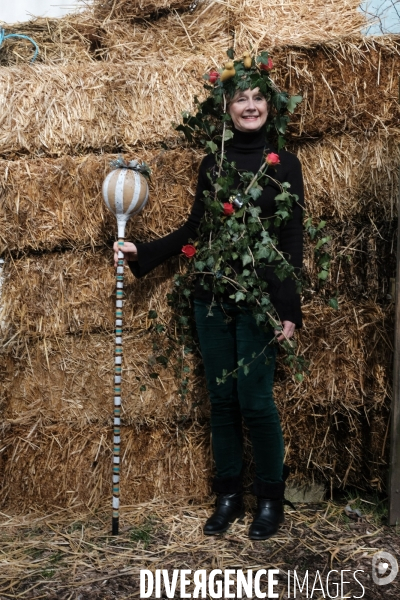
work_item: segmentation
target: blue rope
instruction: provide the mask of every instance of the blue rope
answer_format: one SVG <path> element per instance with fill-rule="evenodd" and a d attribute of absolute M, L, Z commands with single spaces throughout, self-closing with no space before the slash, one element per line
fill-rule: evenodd
<path fill-rule="evenodd" d="M 23 34 L 9 34 L 5 35 L 5 33 L 4 29 L 0 28 L 0 47 L 1 47 L 4 40 L 8 38 L 21 38 L 26 39 L 32 43 L 35 49 L 34 57 L 30 60 L 32 64 L 36 59 L 39 52 L 39 48 L 36 42 L 31 38 Z"/>

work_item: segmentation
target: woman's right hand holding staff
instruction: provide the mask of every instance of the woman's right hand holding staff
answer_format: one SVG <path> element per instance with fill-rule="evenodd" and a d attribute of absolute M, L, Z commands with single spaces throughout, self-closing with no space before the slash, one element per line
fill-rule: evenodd
<path fill-rule="evenodd" d="M 118 251 L 121 251 L 124 255 L 124 259 L 125 263 L 133 261 L 137 261 L 137 249 L 135 245 L 131 242 L 124 242 L 123 246 L 118 247 L 118 242 L 114 242 L 113 248 L 114 252 L 114 267 L 116 268 L 118 265 Z"/>

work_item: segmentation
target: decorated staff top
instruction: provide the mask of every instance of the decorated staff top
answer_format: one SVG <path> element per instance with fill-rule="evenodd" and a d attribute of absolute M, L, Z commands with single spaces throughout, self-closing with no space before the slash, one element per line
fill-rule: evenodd
<path fill-rule="evenodd" d="M 149 178 L 151 172 L 149 167 L 146 163 L 133 160 L 128 163 L 121 157 L 109 163 L 113 169 L 107 176 L 104 181 L 102 187 L 102 192 L 105 203 L 117 219 L 118 229 L 118 237 L 124 237 L 125 226 L 130 217 L 140 212 L 145 205 L 148 199 L 148 184 L 146 178 Z"/>

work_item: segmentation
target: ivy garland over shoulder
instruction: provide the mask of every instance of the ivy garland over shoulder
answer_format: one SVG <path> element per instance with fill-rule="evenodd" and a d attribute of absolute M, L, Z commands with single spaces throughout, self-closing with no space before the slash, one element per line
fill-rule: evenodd
<path fill-rule="evenodd" d="M 175 287 L 168 300 L 179 315 L 178 319 L 181 329 L 177 341 L 188 351 L 193 342 L 190 317 L 190 299 L 195 282 L 199 277 L 204 288 L 211 291 L 215 300 L 228 294 L 231 301 L 250 307 L 258 324 L 277 330 L 282 330 L 279 318 L 269 296 L 267 283 L 257 274 L 265 264 L 272 265 L 279 280 L 294 278 L 300 291 L 299 275 L 280 251 L 276 232 L 291 216 L 292 209 L 299 198 L 290 192 L 290 183 L 275 180 L 267 169 L 279 164 L 279 154 L 268 152 L 257 173 L 238 171 L 234 163 L 230 163 L 226 157 L 226 145 L 233 136 L 231 117 L 226 111 L 227 104 L 237 91 L 258 88 L 270 104 L 267 126 L 267 138 L 277 138 L 278 151 L 285 146 L 285 134 L 290 114 L 302 100 L 302 96 L 290 96 L 277 87 L 269 75 L 274 64 L 266 51 L 253 58 L 247 51 L 240 60 L 234 60 L 233 51 L 228 50 L 229 60 L 221 71 L 213 70 L 204 76 L 207 98 L 201 102 L 195 97 L 196 111 L 195 115 L 183 114 L 183 123 L 176 127 L 190 143 L 203 145 L 207 152 L 214 155 L 218 174 L 210 179 L 212 191 L 204 191 L 205 214 L 200 225 L 198 239 L 182 248 L 182 252 L 189 260 L 187 272 L 175 276 Z M 281 191 L 275 198 L 276 210 L 272 219 L 261 218 L 261 207 L 254 205 L 270 178 Z M 297 371 L 296 378 L 301 381 L 305 365 L 303 357 L 297 354 L 294 340 L 287 340 L 282 344 L 286 351 L 286 361 Z M 317 238 L 322 226 L 313 227 L 311 220 L 307 220 L 308 227 Z M 185 374 L 180 391 L 182 397 L 186 396 L 188 380 Z M 327 272 L 329 260 L 320 256 L 320 266 Z M 236 372 L 230 373 L 223 372 L 221 382 L 229 375 L 236 376 Z M 249 366 L 241 363 L 237 368 L 243 368 L 246 374 Z"/>

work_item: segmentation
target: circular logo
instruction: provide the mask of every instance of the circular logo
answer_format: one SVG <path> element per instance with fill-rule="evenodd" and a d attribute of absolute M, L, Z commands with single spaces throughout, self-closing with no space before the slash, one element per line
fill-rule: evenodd
<path fill-rule="evenodd" d="M 395 579 L 397 575 L 399 570 L 397 561 L 395 557 L 391 554 L 384 551 L 380 551 L 374 555 L 372 559 L 372 577 L 374 582 L 378 585 L 386 585 L 390 583 Z"/>

